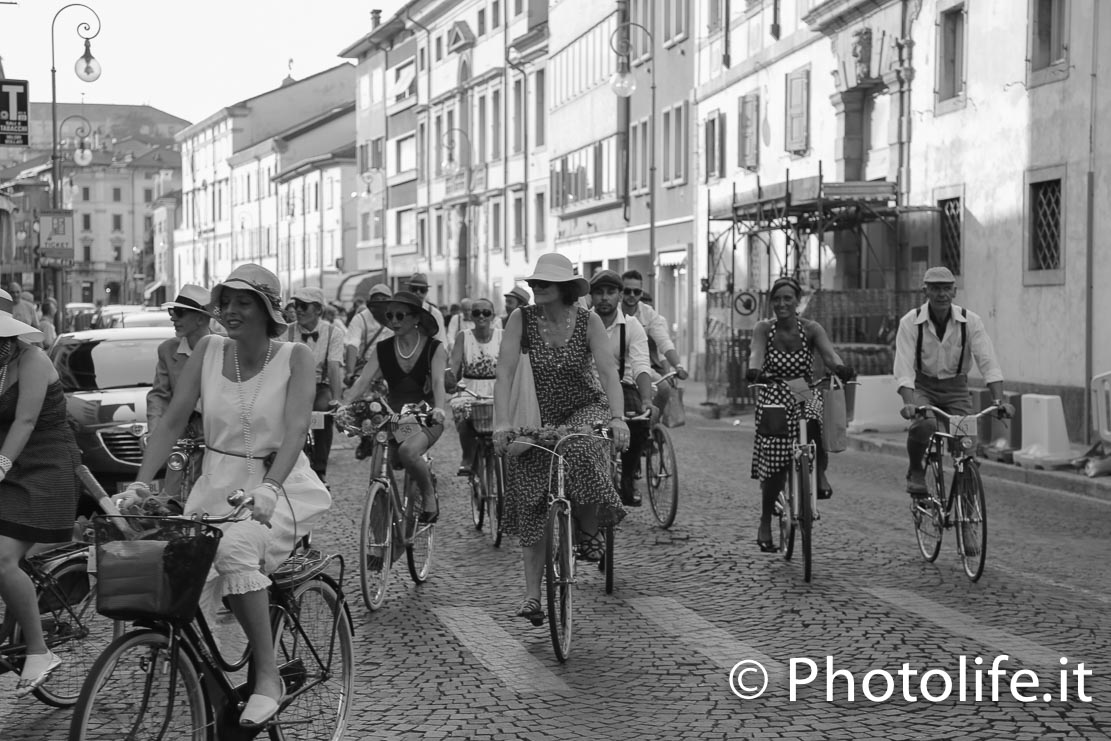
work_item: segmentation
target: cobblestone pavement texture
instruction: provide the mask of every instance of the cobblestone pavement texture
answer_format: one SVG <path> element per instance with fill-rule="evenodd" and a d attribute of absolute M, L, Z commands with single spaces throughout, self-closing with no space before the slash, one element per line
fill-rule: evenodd
<path fill-rule="evenodd" d="M 548 631 L 511 616 L 523 592 L 520 552 L 509 538 L 498 550 L 470 522 L 468 494 L 456 476 L 458 441 L 449 432 L 435 448 L 443 514 L 436 530 L 436 561 L 430 582 L 414 587 L 402 563 L 394 573 L 384 608 L 372 615 L 362 603 L 355 574 L 346 583 L 355 623 L 356 691 L 347 737 L 353 739 L 1000 739 L 1111 738 L 1111 573 L 1107 568 L 1110 506 L 1106 500 L 986 477 L 990 548 L 982 581 L 969 584 L 960 567 L 951 530 L 934 565 L 924 562 L 917 551 L 903 486 L 903 460 L 874 450 L 852 450 L 833 457 L 830 477 L 836 492 L 816 528 L 814 582 L 804 583 L 800 562 L 759 552 L 754 541 L 759 508 L 756 484 L 749 479 L 752 438 L 751 421 L 710 420 L 691 413 L 686 428 L 674 430 L 683 484 L 678 519 L 670 532 L 655 527 L 648 509 L 633 510 L 617 532 L 615 592 L 606 596 L 601 573 L 590 567 L 579 568 L 572 656 L 561 665 L 553 653 Z M 348 441 L 338 441 L 330 467 L 335 509 L 314 538 L 316 545 L 352 556 L 368 465 L 354 460 Z M 71 712 L 11 698 L 15 677 L 0 677 L 0 737 L 8 741 L 64 738 Z M 743 700 L 731 690 L 730 671 L 741 660 L 763 661 L 770 678 L 765 695 Z M 917 679 L 930 668 L 948 673 L 956 686 L 947 700 L 925 702 Z M 894 696 L 885 702 L 871 702 L 861 693 L 866 673 L 881 669 L 893 674 Z M 1007 689 L 1019 668 L 1036 671 L 1042 680 L 1033 703 L 1012 699 Z M 1059 700 L 1061 656 L 1070 670 L 1082 661 L 1093 673 L 1083 687 L 1091 702 L 1080 701 L 1074 676 L 1068 676 L 1067 700 Z M 787 675 L 793 658 L 814 660 L 818 676 L 790 698 Z M 848 699 L 846 674 L 832 679 L 835 698 L 826 700 L 827 658 L 854 677 L 855 697 Z M 990 664 L 1004 653 L 1001 697 L 991 702 Z M 917 702 L 903 700 L 900 664 L 919 672 L 909 687 Z M 958 700 L 960 656 L 967 656 L 968 699 Z M 945 681 L 938 673 L 926 686 L 927 693 L 943 695 Z M 867 684 L 874 697 L 885 692 L 885 681 L 877 673 Z M 974 701 L 976 668 L 985 700 Z M 758 674 L 739 678 L 747 686 L 758 685 Z M 798 677 L 809 674 L 807 665 L 795 665 Z"/>

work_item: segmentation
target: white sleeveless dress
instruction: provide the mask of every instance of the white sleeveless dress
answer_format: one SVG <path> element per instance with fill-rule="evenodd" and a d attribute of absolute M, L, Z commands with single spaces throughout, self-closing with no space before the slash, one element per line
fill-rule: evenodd
<path fill-rule="evenodd" d="M 225 348 L 231 349 L 231 339 L 213 335 L 210 339 L 203 361 L 201 383 L 201 406 L 206 447 L 201 475 L 189 495 L 185 513 L 227 514 L 232 510 L 225 498 L 238 487 L 248 490 L 260 484 L 265 474 L 265 457 L 280 447 L 284 437 L 284 413 L 287 389 L 290 378 L 291 343 L 277 342 L 273 356 L 263 371 L 243 383 L 243 404 L 251 406 L 253 473 L 248 471 L 243 427 L 240 416 L 241 403 L 237 383 L 224 377 L 221 365 Z M 310 531 L 321 515 L 330 508 L 331 498 L 327 489 L 310 467 L 307 457 L 301 451 L 292 470 L 283 483 L 287 496 L 279 498 L 272 517 L 265 555 L 260 570 L 263 575 L 272 572 L 289 556 L 297 540 Z"/>

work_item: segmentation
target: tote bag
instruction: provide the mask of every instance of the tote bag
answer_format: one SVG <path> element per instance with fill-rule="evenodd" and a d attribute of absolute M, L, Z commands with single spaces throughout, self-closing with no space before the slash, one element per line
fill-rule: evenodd
<path fill-rule="evenodd" d="M 847 447 L 847 413 L 844 383 L 835 376 L 831 376 L 829 388 L 822 390 L 823 410 L 823 444 L 826 452 L 843 452 Z"/>
<path fill-rule="evenodd" d="M 683 387 L 676 386 L 672 388 L 666 404 L 661 412 L 661 421 L 666 427 L 671 428 L 680 427 L 686 424 L 685 412 L 685 408 L 683 400 Z"/>

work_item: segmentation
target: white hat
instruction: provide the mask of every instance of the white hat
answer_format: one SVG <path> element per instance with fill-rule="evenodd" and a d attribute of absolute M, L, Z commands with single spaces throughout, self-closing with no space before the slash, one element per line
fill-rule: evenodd
<path fill-rule="evenodd" d="M 186 284 L 181 287 L 176 298 L 172 301 L 161 304 L 163 309 L 180 308 L 201 313 L 211 317 L 214 316 L 209 307 L 211 297 L 209 291 L 198 285 L 192 284 Z"/>
<path fill-rule="evenodd" d="M 538 257 L 534 274 L 525 278 L 526 282 L 541 281 L 551 283 L 570 284 L 577 298 L 589 293 L 590 284 L 584 277 L 577 275 L 571 262 L 566 256 L 558 253 L 547 253 Z"/>
<path fill-rule="evenodd" d="M 14 318 L 12 311 L 14 304 L 11 296 L 7 291 L 0 289 L 0 337 L 16 337 L 29 343 L 43 342 L 44 337 L 43 333 L 34 327 Z"/>

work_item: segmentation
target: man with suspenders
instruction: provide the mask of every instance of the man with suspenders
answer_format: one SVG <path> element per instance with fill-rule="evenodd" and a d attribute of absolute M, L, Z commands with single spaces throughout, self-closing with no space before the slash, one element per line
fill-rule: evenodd
<path fill-rule="evenodd" d="M 638 415 L 651 406 L 653 396 L 647 334 L 635 316 L 624 314 L 619 308 L 623 287 L 621 276 L 611 270 L 599 270 L 590 281 L 593 310 L 603 320 L 618 367 L 618 373 L 625 398 L 624 404 L 625 412 Z M 641 500 L 636 488 L 635 478 L 640 456 L 647 439 L 649 425 L 642 423 L 630 424 L 630 445 L 622 455 L 622 478 L 619 493 L 625 506 L 640 506 Z"/>
<path fill-rule="evenodd" d="M 912 421 L 907 438 L 908 457 L 907 490 L 912 496 L 926 495 L 924 459 L 930 437 L 938 426 L 933 416 L 916 417 L 916 406 L 933 405 L 952 414 L 969 414 L 973 412 L 966 371 L 974 360 L 996 403 L 1002 405 L 1000 416 L 1010 417 L 1014 409 L 1003 403 L 1003 375 L 996 358 L 993 346 L 980 316 L 953 303 L 956 279 L 947 267 L 933 267 L 926 271 L 923 281 L 927 302 L 903 315 L 897 332 L 894 373 L 903 405 L 901 416 Z"/>

